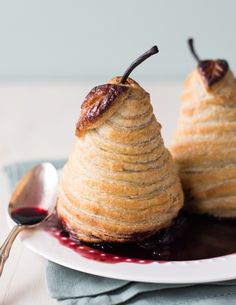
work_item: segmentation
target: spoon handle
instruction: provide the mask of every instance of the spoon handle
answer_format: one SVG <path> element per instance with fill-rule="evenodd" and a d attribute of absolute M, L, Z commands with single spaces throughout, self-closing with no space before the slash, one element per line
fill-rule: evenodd
<path fill-rule="evenodd" d="M 5 263 L 9 256 L 10 251 L 13 243 L 16 237 L 19 233 L 20 232 L 24 229 L 24 226 L 20 225 L 15 225 L 11 231 L 3 244 L 0 249 L 0 276 L 1 276 Z"/>

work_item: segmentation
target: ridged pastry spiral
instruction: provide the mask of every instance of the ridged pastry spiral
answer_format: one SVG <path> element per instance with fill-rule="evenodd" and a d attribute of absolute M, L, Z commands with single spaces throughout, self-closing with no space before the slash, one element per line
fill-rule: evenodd
<path fill-rule="evenodd" d="M 209 64 L 216 65 L 214 73 L 216 74 L 214 85 L 208 85 L 203 76 L 198 67 L 193 71 L 186 81 L 184 91 L 180 116 L 171 151 L 174 158 L 179 167 L 179 172 L 184 190 L 186 195 L 186 207 L 193 212 L 204 214 L 208 214 L 219 217 L 236 217 L 236 81 L 230 69 L 223 76 L 223 68 L 220 69 L 219 64 L 216 62 L 205 61 L 209 67 Z M 205 71 L 210 75 L 210 69 Z M 205 78 L 208 77 L 205 73 Z"/>
<path fill-rule="evenodd" d="M 160 131 L 161 127 L 154 116 L 149 95 L 136 82 L 129 78 L 125 85 L 119 84 L 120 78 L 116 77 L 107 84 L 96 87 L 88 94 L 82 106 L 79 120 L 76 127 L 77 140 L 75 148 L 63 170 L 60 192 L 57 207 L 57 211 L 64 227 L 73 235 L 80 240 L 88 242 L 124 242 L 140 240 L 145 238 L 168 226 L 181 208 L 183 203 L 183 196 L 181 186 L 170 153 L 164 146 Z"/>

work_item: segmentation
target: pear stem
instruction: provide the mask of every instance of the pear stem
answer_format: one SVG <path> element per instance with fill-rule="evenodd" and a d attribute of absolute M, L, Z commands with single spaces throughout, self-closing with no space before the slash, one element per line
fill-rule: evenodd
<path fill-rule="evenodd" d="M 158 47 L 156 45 L 151 48 L 151 49 L 147 51 L 139 57 L 133 62 L 132 63 L 127 69 L 124 73 L 122 77 L 120 82 L 121 84 L 125 84 L 129 76 L 134 69 L 144 61 L 151 56 L 159 52 Z"/>
<path fill-rule="evenodd" d="M 188 44 L 191 52 L 193 56 L 197 61 L 199 63 L 201 61 L 195 50 L 194 46 L 194 42 L 193 38 L 189 38 L 191 39 L 188 39 Z"/>

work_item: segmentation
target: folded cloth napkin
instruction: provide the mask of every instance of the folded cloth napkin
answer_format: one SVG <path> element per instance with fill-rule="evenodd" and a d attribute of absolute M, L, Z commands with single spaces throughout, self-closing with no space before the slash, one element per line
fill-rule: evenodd
<path fill-rule="evenodd" d="M 52 298 L 57 299 L 60 305 L 116 305 L 120 304 L 139 305 L 214 305 L 236 305 L 236 280 L 209 284 L 205 285 L 193 285 L 189 284 L 183 285 L 157 284 L 133 282 L 111 279 L 88 274 L 70 269 L 56 264 L 52 262 L 48 262 L 46 275 L 49 292 Z M 25 172 L 35 165 L 41 163 L 41 161 L 31 162 L 17 163 L 6 166 L 4 169 L 8 177 L 11 190 L 14 188 L 17 182 Z M 65 162 L 64 160 L 52 161 L 56 168 L 61 168 Z"/>

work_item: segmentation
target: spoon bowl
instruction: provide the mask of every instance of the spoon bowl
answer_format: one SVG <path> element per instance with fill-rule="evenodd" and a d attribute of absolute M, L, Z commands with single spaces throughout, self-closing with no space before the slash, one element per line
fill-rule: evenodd
<path fill-rule="evenodd" d="M 19 225 L 24 225 L 32 227 L 37 226 L 41 222 L 50 216 L 54 209 L 57 198 L 58 188 L 58 175 L 56 170 L 51 163 L 42 163 L 34 168 L 24 175 L 17 185 L 15 190 L 12 195 L 8 208 L 8 212 L 13 221 Z"/>
<path fill-rule="evenodd" d="M 11 247 L 18 233 L 25 229 L 37 226 L 47 219 L 52 214 L 55 209 L 55 205 L 57 200 L 58 186 L 58 175 L 54 166 L 50 163 L 43 163 L 37 166 L 36 166 L 23 176 L 23 177 L 17 185 L 15 190 L 12 195 L 9 203 L 8 210 L 10 216 L 16 225 L 15 225 L 0 249 L 0 277 L 3 270 L 4 265 L 9 255 Z"/>

